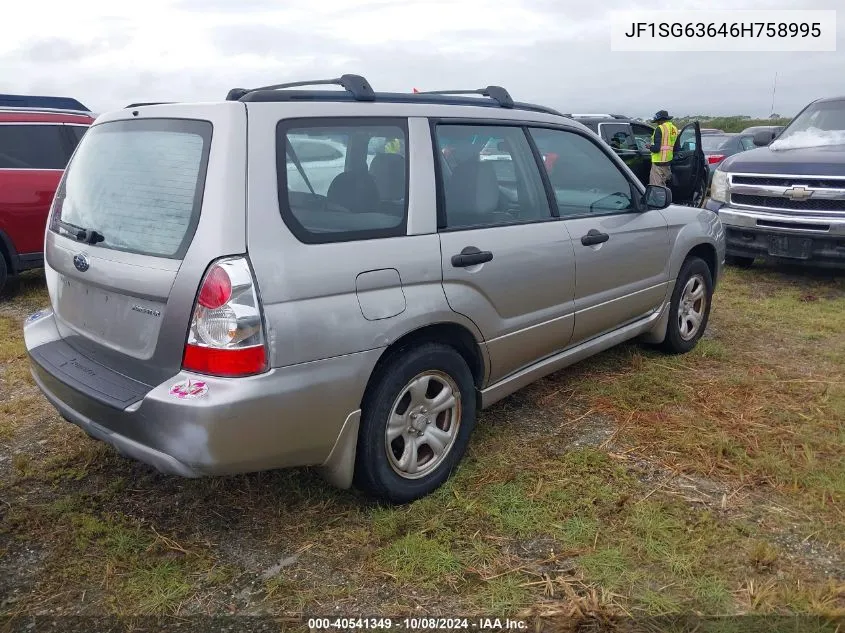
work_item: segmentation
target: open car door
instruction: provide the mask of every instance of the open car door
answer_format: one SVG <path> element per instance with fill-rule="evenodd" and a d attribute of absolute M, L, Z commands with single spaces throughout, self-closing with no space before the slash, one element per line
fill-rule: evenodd
<path fill-rule="evenodd" d="M 698 207 L 703 205 L 707 187 L 708 175 L 708 168 L 701 141 L 700 124 L 696 121 L 685 126 L 680 130 L 674 148 L 671 169 L 672 174 L 671 185 L 674 203 Z"/>

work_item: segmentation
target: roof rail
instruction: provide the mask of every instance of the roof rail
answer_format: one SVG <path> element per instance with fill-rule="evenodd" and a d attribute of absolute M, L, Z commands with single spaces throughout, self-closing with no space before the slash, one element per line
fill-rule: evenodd
<path fill-rule="evenodd" d="M 6 106 L 0 105 L 0 112 L 18 112 L 33 113 L 56 114 L 66 114 L 93 117 L 94 116 L 92 112 L 87 110 L 83 110 L 59 108 L 35 107 L 25 106 Z"/>
<path fill-rule="evenodd" d="M 552 108 L 531 103 L 521 102 L 514 102 L 514 108 L 523 110 L 527 110 L 559 116 L 569 117 L 568 116 Z"/>
<path fill-rule="evenodd" d="M 0 94 L 0 106 L 15 107 L 24 107 L 40 109 L 78 111 L 89 112 L 88 108 L 76 99 L 68 97 L 60 97 L 36 95 Z"/>
<path fill-rule="evenodd" d="M 514 108 L 514 102 L 511 96 L 506 89 L 500 86 L 495 86 L 491 85 L 484 88 L 472 90 L 450 90 L 422 91 L 414 94 L 447 95 L 463 95 L 476 94 L 490 98 L 497 102 L 499 106 L 506 108 Z"/>
<path fill-rule="evenodd" d="M 238 101 L 253 92 L 278 90 L 288 88 L 319 85 L 338 85 L 344 88 L 357 101 L 375 101 L 375 93 L 366 79 L 359 75 L 345 74 L 338 78 L 292 82 L 266 86 L 250 89 L 235 88 L 230 90 L 226 97 L 226 101 Z"/>
<path fill-rule="evenodd" d="M 176 102 L 140 102 L 136 103 L 132 103 L 123 108 L 126 109 L 145 106 L 158 105 L 171 104 Z"/>

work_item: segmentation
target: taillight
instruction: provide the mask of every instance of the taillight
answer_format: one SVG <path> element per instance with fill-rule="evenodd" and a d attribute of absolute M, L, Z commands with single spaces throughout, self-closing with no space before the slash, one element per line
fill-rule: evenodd
<path fill-rule="evenodd" d="M 224 377 L 233 377 L 253 375 L 267 370 L 267 358 L 260 305 L 250 267 L 245 257 L 233 257 L 216 261 L 206 273 L 201 283 L 193 313 L 183 357 L 183 369 L 200 373 Z"/>
<path fill-rule="evenodd" d="M 722 155 L 712 154 L 713 155 L 708 155 L 707 158 L 709 164 L 717 164 L 722 161 L 725 157 L 726 156 Z"/>

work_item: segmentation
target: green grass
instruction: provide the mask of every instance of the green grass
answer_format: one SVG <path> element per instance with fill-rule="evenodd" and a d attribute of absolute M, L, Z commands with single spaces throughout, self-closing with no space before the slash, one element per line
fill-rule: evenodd
<path fill-rule="evenodd" d="M 148 566 L 143 563 L 131 569 L 123 581 L 122 591 L 126 598 L 137 605 L 137 611 L 141 614 L 151 614 L 166 613 L 175 611 L 180 603 L 190 596 L 194 589 L 194 585 L 191 578 L 187 575 L 184 566 L 172 561 L 165 561 Z"/>
<path fill-rule="evenodd" d="M 459 571 L 460 566 L 448 543 L 437 539 L 418 534 L 409 534 L 390 543 L 378 552 L 377 559 L 381 566 L 400 582 L 422 586 L 434 587 Z"/>
<path fill-rule="evenodd" d="M 163 476 L 123 458 L 62 421 L 31 385 L 19 333 L 21 315 L 46 303 L 44 288 L 30 278 L 14 299 L 15 313 L 0 311 L 0 385 L 10 397 L 0 397 L 0 443 L 13 457 L 0 465 L 0 568 L 21 597 L 0 613 L 68 612 L 138 614 L 238 613 L 249 607 L 274 613 L 491 614 L 559 613 L 594 623 L 607 615 L 843 613 L 844 589 L 829 573 L 843 564 L 841 524 L 845 495 L 845 280 L 785 275 L 768 269 L 728 270 L 715 298 L 710 332 L 689 355 L 669 357 L 641 345 L 624 345 L 539 382 L 482 414 L 465 460 L 451 479 L 433 495 L 404 507 L 388 507 L 327 487 L 311 470 L 298 470 L 192 481 Z M 600 446 L 571 445 L 589 426 L 608 426 L 608 441 Z M 293 555 L 296 561 L 265 581 L 262 571 Z M 31 550 L 40 553 L 36 563 L 8 563 L 14 554 Z M 700 630 L 731 630 L 730 620 L 708 622 Z"/>

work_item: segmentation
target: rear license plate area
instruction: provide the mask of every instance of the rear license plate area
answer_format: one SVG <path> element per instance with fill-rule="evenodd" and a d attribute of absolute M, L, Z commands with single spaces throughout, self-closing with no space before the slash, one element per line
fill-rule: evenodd
<path fill-rule="evenodd" d="M 797 259 L 809 259 L 812 251 L 812 239 L 808 238 L 802 238 L 791 236 L 784 236 L 778 235 L 769 237 L 769 255 L 773 256 Z"/>
<path fill-rule="evenodd" d="M 78 327 L 100 336 L 104 335 L 107 324 L 120 316 L 115 310 L 119 307 L 116 301 L 110 301 L 111 294 L 94 286 L 81 283 L 66 277 L 62 277 L 59 302 L 59 312 L 63 318 Z"/>

